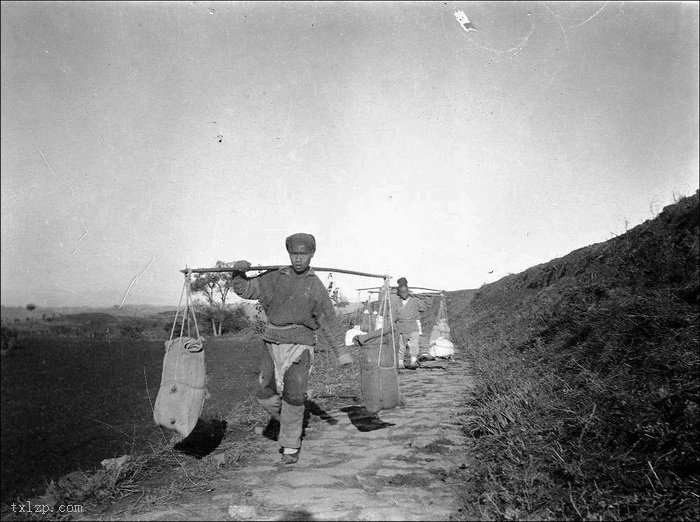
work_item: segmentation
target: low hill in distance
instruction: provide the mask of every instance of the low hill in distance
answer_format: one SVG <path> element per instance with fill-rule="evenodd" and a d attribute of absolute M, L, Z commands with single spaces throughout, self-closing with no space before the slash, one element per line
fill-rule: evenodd
<path fill-rule="evenodd" d="M 125 305 L 120 308 L 117 304 L 112 307 L 44 307 L 38 306 L 32 310 L 28 310 L 25 306 L 12 307 L 4 305 L 0 307 L 0 315 L 3 321 L 13 322 L 15 318 L 23 321 L 27 318 L 36 318 L 75 314 L 92 313 L 99 313 L 108 314 L 112 316 L 124 316 L 145 317 L 159 314 L 163 312 L 174 312 L 178 306 L 136 305 Z"/>

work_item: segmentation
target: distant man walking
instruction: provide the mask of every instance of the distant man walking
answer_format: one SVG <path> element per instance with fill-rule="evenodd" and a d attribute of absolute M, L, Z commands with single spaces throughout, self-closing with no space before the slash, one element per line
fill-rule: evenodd
<path fill-rule="evenodd" d="M 420 331 L 420 313 L 428 310 L 431 306 L 417 297 L 411 295 L 405 278 L 401 278 L 397 290 L 397 294 L 389 294 L 390 301 L 393 318 L 399 334 L 398 353 L 398 369 L 418 369 L 418 358 Z M 410 363 L 407 367 L 404 362 L 406 346 L 408 347 L 410 355 Z"/>
<path fill-rule="evenodd" d="M 310 266 L 310 262 L 315 253 L 316 243 L 313 235 L 304 233 L 290 235 L 286 240 L 286 247 L 292 265 L 264 273 L 254 278 L 247 278 L 244 272 L 252 266 L 245 260 L 236 261 L 233 266 L 233 287 L 236 294 L 245 299 L 258 300 L 267 316 L 268 323 L 263 336 L 265 347 L 261 360 L 255 394 L 258 401 L 280 424 L 278 440 L 282 448 L 282 464 L 292 464 L 298 462 L 303 426 L 304 408 L 310 369 L 313 361 L 315 340 L 314 332 L 320 329 L 335 352 L 339 365 L 351 364 L 353 360 L 345 344 L 344 335 L 326 288 Z"/>

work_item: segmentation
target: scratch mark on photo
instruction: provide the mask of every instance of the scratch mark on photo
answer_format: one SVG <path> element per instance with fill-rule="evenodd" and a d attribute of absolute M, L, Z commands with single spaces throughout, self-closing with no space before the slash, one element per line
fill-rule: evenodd
<path fill-rule="evenodd" d="M 563 37 L 566 50 L 567 58 L 570 54 L 570 51 L 568 41 L 567 34 L 565 29 L 561 23 L 560 16 L 555 13 L 545 4 L 544 6 L 549 13 L 555 18 L 556 22 L 559 27 Z"/>
<path fill-rule="evenodd" d="M 121 309 L 131 289 L 134 285 L 145 273 L 150 267 L 153 263 L 155 259 L 155 252 L 152 252 L 152 258 L 147 267 L 138 275 L 133 279 L 131 283 L 127 289 L 123 298 L 118 308 Z"/>
<path fill-rule="evenodd" d="M 74 249 L 72 253 L 74 255 L 78 248 L 80 241 L 82 241 L 88 234 L 88 230 L 84 224 L 85 223 L 81 223 L 82 228 L 83 226 L 84 231 L 83 235 L 79 238 Z"/>
<path fill-rule="evenodd" d="M 594 18 L 599 15 L 602 10 L 609 4 L 608 0 L 604 5 L 599 8 L 594 14 L 587 19 L 580 23 L 576 25 L 567 27 L 570 29 L 575 28 L 577 28 L 587 23 Z"/>
<path fill-rule="evenodd" d="M 474 39 L 469 36 L 469 31 L 477 31 L 467 19 L 468 23 L 466 27 L 460 23 L 460 25 L 466 31 L 461 35 L 471 42 L 476 47 L 493 53 L 504 54 L 511 53 L 516 56 L 525 48 L 534 32 L 534 23 L 529 12 L 528 16 L 530 19 L 530 27 L 528 33 L 522 38 L 518 44 L 507 49 L 497 49 L 477 43 Z"/>
<path fill-rule="evenodd" d="M 59 179 L 52 167 L 51 167 L 44 154 L 38 147 L 35 147 L 36 149 L 40 154 L 43 160 L 47 166 L 52 175 L 58 179 Z M 75 196 L 75 192 L 72 186 L 66 182 L 62 180 L 60 181 L 62 181 L 69 187 L 73 196 Z"/>

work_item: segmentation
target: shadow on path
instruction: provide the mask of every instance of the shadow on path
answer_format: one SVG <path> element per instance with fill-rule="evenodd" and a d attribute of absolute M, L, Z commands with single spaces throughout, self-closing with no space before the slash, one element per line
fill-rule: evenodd
<path fill-rule="evenodd" d="M 307 426 L 310 418 L 311 414 L 318 416 L 322 420 L 326 422 L 331 425 L 335 425 L 338 421 L 330 414 L 319 406 L 316 402 L 310 400 L 306 400 L 305 405 L 304 426 Z"/>
<path fill-rule="evenodd" d="M 369 411 L 363 406 L 348 406 L 340 409 L 341 412 L 347 413 L 350 421 L 359 431 L 364 432 L 373 431 L 395 425 L 392 423 L 384 422 L 379 418 L 377 413 L 373 413 Z"/>
<path fill-rule="evenodd" d="M 288 511 L 283 514 L 280 520 L 291 521 L 312 521 L 316 520 L 313 515 L 313 514 L 308 511 L 304 510 L 294 510 L 292 511 Z"/>
<path fill-rule="evenodd" d="M 310 420 L 312 414 L 318 417 L 332 426 L 339 422 L 333 416 L 323 409 L 316 403 L 314 401 L 306 400 L 303 422 L 303 427 L 304 431 L 302 437 L 304 436 Z M 280 426 L 279 421 L 271 417 L 261 434 L 266 438 L 273 441 L 277 441 L 279 436 Z"/>

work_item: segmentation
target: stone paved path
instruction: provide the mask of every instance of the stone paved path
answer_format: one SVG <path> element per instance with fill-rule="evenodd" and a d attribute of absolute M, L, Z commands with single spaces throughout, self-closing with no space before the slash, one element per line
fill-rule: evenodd
<path fill-rule="evenodd" d="M 469 453 L 467 443 L 461 432 L 458 415 L 464 414 L 465 393 L 473 384 L 467 364 L 458 354 L 455 360 L 415 371 L 406 370 L 399 373 L 403 407 L 381 411 L 379 417 L 385 424 L 379 428 L 363 424 L 359 407 L 350 407 L 328 412 L 333 419 L 312 418 L 303 441 L 301 457 L 297 465 L 281 466 L 277 443 L 269 440 L 269 451 L 258 456 L 250 465 L 231 470 L 232 481 L 220 480 L 213 492 L 184 496 L 166 509 L 127 517 L 139 520 L 450 520 L 460 507 L 457 493 L 468 470 Z"/>

